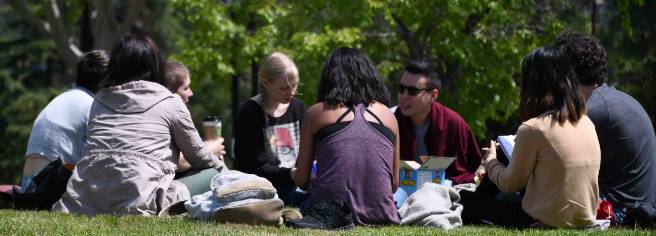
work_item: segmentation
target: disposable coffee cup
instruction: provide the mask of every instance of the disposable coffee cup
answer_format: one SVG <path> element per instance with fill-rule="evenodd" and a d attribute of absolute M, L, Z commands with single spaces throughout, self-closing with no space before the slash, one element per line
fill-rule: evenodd
<path fill-rule="evenodd" d="M 221 136 L 222 122 L 219 116 L 206 116 L 203 120 L 204 134 L 206 139 L 215 139 Z"/>

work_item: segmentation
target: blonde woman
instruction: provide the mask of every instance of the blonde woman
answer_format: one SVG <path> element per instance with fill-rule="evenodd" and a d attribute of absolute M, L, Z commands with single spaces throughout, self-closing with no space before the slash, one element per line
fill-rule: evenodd
<path fill-rule="evenodd" d="M 299 74 L 295 63 L 285 54 L 277 52 L 272 54 L 262 63 L 259 74 L 261 93 L 242 104 L 239 112 L 235 134 L 235 147 L 236 169 L 243 172 L 255 174 L 271 181 L 276 188 L 279 196 L 287 205 L 298 206 L 308 195 L 297 189 L 291 177 L 294 171 L 299 148 L 300 130 L 305 109 L 304 103 L 295 98 L 297 88 L 299 81 Z"/>

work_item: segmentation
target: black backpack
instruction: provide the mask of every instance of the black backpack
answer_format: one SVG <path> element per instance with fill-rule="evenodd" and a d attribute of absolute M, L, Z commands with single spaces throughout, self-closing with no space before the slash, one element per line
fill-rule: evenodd
<path fill-rule="evenodd" d="M 32 179 L 33 183 L 29 188 L 23 191 L 18 191 L 14 188 L 13 193 L 14 209 L 35 210 L 50 210 L 53 204 L 60 199 L 61 195 L 65 192 L 67 183 L 72 173 L 70 170 L 65 167 L 62 161 L 59 159 L 51 162 Z"/>

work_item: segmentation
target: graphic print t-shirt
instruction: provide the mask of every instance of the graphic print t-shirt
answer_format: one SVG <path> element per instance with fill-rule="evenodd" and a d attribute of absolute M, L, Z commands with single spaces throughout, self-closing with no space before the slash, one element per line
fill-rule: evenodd
<path fill-rule="evenodd" d="M 268 123 L 264 130 L 266 142 L 265 143 L 266 155 L 280 160 L 280 167 L 291 168 L 295 166 L 299 148 L 300 126 L 300 121 L 294 118 L 292 114 L 295 112 L 290 112 L 291 106 L 283 116 L 275 118 L 268 115 L 267 116 Z"/>
<path fill-rule="evenodd" d="M 235 160 L 235 169 L 247 173 L 255 174 L 262 177 L 266 178 L 276 186 L 285 185 L 293 186 L 294 184 L 290 176 L 290 168 L 294 167 L 299 148 L 300 133 L 300 129 L 305 111 L 305 106 L 300 100 L 296 99 L 292 100 L 286 112 L 281 117 L 273 117 L 266 115 L 259 103 L 252 99 L 250 99 L 240 106 L 235 133 L 235 144 L 234 148 Z"/>

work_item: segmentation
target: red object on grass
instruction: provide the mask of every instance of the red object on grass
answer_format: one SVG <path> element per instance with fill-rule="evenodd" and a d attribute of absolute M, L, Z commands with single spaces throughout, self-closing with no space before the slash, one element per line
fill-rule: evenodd
<path fill-rule="evenodd" d="M 613 210 L 612 206 L 608 200 L 600 200 L 599 203 L 599 205 L 597 209 L 597 219 L 599 220 L 604 219 L 608 220 L 612 219 L 613 215 Z"/>

